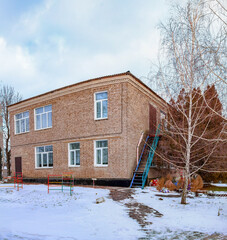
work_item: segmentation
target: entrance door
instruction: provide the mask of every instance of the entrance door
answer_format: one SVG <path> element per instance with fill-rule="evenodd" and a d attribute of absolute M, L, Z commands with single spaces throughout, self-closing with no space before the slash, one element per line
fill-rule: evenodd
<path fill-rule="evenodd" d="M 21 172 L 22 172 L 22 158 L 20 157 L 15 157 L 15 171 L 16 173 Z"/>
<path fill-rule="evenodd" d="M 154 134 L 156 133 L 156 129 L 157 113 L 156 108 L 151 105 L 149 105 L 149 130 L 150 134 Z"/>

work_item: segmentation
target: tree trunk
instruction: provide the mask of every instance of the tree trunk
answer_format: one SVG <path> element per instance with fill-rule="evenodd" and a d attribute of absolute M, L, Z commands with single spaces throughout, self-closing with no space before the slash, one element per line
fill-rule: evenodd
<path fill-rule="evenodd" d="M 9 115 L 8 110 L 7 108 L 6 115 L 7 134 L 6 141 L 6 153 L 7 169 L 7 176 L 11 176 L 11 160 L 10 162 L 11 158 L 10 143 L 10 136 Z"/>
<path fill-rule="evenodd" d="M 2 173 L 3 173 L 2 170 L 3 170 L 2 167 L 3 167 L 2 160 L 2 150 L 0 146 L 0 181 L 1 181 L 3 176 Z"/>
<path fill-rule="evenodd" d="M 181 204 L 186 204 L 187 203 L 186 200 L 187 193 L 188 181 L 188 177 L 186 174 L 185 178 L 183 190 L 181 200 Z"/>
<path fill-rule="evenodd" d="M 9 147 L 9 143 L 10 135 L 9 128 L 7 125 L 7 130 L 6 145 L 5 149 L 6 151 L 5 150 L 6 155 L 7 169 L 7 176 L 11 176 L 11 164 L 10 160 L 11 154 Z M 8 120 L 7 123 L 8 125 Z"/>
<path fill-rule="evenodd" d="M 11 158 L 11 152 L 9 149 L 6 154 L 7 156 L 6 155 L 7 159 L 7 176 L 11 176 L 11 160 L 10 162 Z"/>

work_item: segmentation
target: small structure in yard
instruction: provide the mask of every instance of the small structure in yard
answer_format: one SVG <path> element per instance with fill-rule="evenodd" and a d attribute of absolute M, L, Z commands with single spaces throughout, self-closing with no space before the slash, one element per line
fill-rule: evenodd
<path fill-rule="evenodd" d="M 18 192 L 20 190 L 18 189 L 23 189 L 23 176 L 22 172 L 14 172 L 13 181 L 13 183 L 12 184 L 8 183 L 9 182 L 7 181 L 12 179 L 11 176 L 9 180 L 9 177 L 4 177 L 4 179 L 3 184 L 0 184 L 0 187 L 3 188 L 12 188 L 17 189 Z"/>
<path fill-rule="evenodd" d="M 95 186 L 95 182 L 97 179 L 96 178 L 92 178 L 93 184 L 93 189 Z"/>
<path fill-rule="evenodd" d="M 71 173 L 64 173 L 61 175 L 48 175 L 48 195 L 50 191 L 55 190 L 59 191 L 59 190 L 63 192 L 65 190 L 70 192 L 70 196 L 72 195 L 74 183 L 74 179 Z"/>

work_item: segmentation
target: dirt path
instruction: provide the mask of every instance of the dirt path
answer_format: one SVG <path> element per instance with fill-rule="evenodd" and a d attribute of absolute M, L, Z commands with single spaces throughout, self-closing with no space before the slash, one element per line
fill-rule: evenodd
<path fill-rule="evenodd" d="M 133 196 L 134 192 L 134 189 L 129 188 L 125 188 L 123 189 L 118 189 L 110 190 L 110 198 L 111 198 L 115 201 L 121 202 L 122 204 L 123 205 L 127 207 L 129 216 L 137 221 L 143 229 L 148 225 L 149 225 L 153 224 L 147 220 L 147 216 L 150 216 L 151 214 L 156 217 L 161 217 L 163 216 L 161 213 L 154 209 L 150 207 L 140 203 L 136 202 L 136 201 Z"/>
<path fill-rule="evenodd" d="M 120 203 L 127 208 L 127 212 L 132 219 L 136 220 L 141 227 L 141 230 L 145 232 L 146 235 L 145 238 L 141 238 L 141 240 L 148 240 L 152 239 L 159 240 L 168 239 L 189 240 L 187 239 L 194 240 L 227 240 L 227 236 L 221 235 L 223 234 L 216 233 L 209 235 L 205 233 L 188 231 L 172 231 L 171 229 L 167 229 L 165 238 L 163 238 L 163 233 L 159 232 L 154 229 L 148 227 L 153 224 L 149 220 L 148 222 L 147 217 L 152 215 L 159 218 L 163 216 L 163 214 L 152 208 L 146 205 L 137 202 L 133 197 L 135 190 L 130 188 L 117 188 L 115 189 L 110 189 L 109 197 L 115 201 Z"/>

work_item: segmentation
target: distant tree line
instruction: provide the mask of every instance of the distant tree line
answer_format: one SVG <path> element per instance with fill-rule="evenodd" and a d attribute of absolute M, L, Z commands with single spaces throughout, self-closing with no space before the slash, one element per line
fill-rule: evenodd
<path fill-rule="evenodd" d="M 7 170 L 7 175 L 10 176 L 11 174 L 11 159 L 10 138 L 10 118 L 8 110 L 8 106 L 14 103 L 18 102 L 22 100 L 22 97 L 18 92 L 17 93 L 13 87 L 7 85 L 3 85 L 0 89 L 0 100 L 1 112 L 1 116 L 2 122 L 1 120 L 2 128 L 1 126 L 2 142 L 2 146 L 0 146 L 0 167 L 1 171 L 0 172 L 0 179 L 2 179 L 2 169 L 6 162 Z"/>

